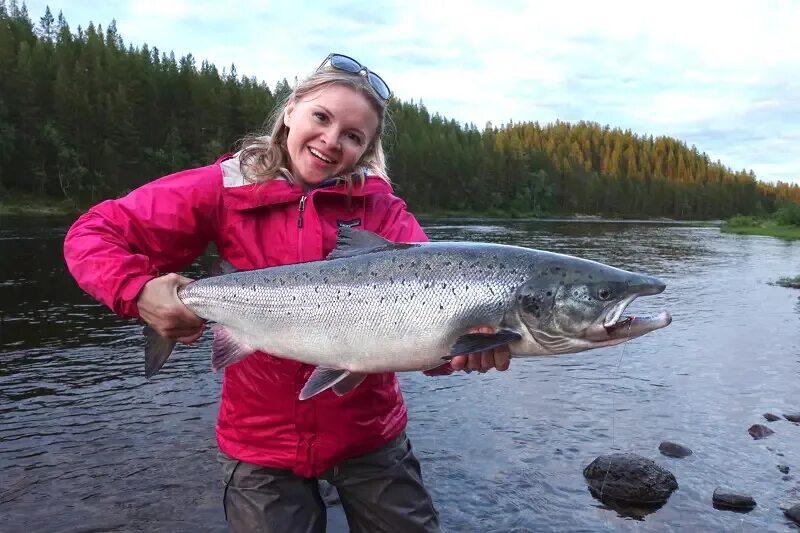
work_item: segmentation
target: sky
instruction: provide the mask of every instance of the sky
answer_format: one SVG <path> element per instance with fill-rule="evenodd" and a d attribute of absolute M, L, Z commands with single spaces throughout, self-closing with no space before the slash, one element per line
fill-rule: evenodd
<path fill-rule="evenodd" d="M 800 182 L 800 0 L 747 1 L 672 0 L 668 2 L 473 0 L 309 0 L 305 1 L 163 0 L 27 0 L 30 18 L 37 23 L 48 4 L 56 17 L 61 10 L 73 31 L 91 21 L 104 27 L 114 18 L 125 44 L 156 46 L 179 57 L 191 53 L 199 63 L 205 58 L 222 70 L 235 63 L 238 74 L 257 77 L 273 87 L 278 80 L 301 78 L 313 71 L 330 52 L 347 53 L 382 76 L 400 100 L 422 102 L 430 112 L 483 128 L 489 120 L 495 127 L 510 122 L 592 121 L 646 135 L 675 137 L 735 170 L 753 170 L 761 181 Z"/>

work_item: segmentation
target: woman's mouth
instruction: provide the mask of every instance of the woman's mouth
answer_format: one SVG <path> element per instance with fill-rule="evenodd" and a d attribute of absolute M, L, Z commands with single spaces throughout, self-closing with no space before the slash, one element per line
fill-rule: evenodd
<path fill-rule="evenodd" d="M 309 147 L 308 149 L 311 154 L 317 159 L 327 164 L 331 164 L 335 163 L 335 161 L 321 153 L 321 152 L 315 149 L 316 148 Z"/>

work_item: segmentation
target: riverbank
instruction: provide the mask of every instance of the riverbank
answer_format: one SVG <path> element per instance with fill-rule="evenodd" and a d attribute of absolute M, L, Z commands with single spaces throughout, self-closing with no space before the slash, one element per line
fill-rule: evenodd
<path fill-rule="evenodd" d="M 745 224 L 732 224 L 729 222 L 720 227 L 721 232 L 742 235 L 752 235 L 769 236 L 787 240 L 800 240 L 800 226 L 794 225 L 781 225 L 769 220 L 768 221 L 755 221 Z"/>
<path fill-rule="evenodd" d="M 20 215 L 25 216 L 63 216 L 76 215 L 84 211 L 73 202 L 67 199 L 45 198 L 15 193 L 9 193 L 5 191 L 0 198 L 0 216 Z"/>

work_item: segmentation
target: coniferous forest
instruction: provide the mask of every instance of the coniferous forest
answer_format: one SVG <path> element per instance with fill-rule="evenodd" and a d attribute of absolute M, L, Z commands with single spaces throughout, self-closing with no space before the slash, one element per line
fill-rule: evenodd
<path fill-rule="evenodd" d="M 189 55 L 179 58 L 154 46 L 125 44 L 114 23 L 71 28 L 61 13 L 55 16 L 49 10 L 35 23 L 23 5 L 14 0 L 0 0 L 0 195 L 16 192 L 69 200 L 83 206 L 124 193 L 148 181 L 180 169 L 208 164 L 232 148 L 245 134 L 261 130 L 272 109 L 291 89 L 285 79 L 273 85 L 237 72 L 233 64 L 222 69 Z M 518 215 L 581 214 L 634 217 L 715 218 L 771 213 L 783 202 L 800 203 L 800 187 L 786 183 L 766 184 L 758 181 L 752 171 L 733 170 L 675 138 L 640 135 L 591 122 L 542 124 L 526 122 L 482 127 L 464 125 L 430 112 L 420 103 L 395 100 L 391 104 L 392 125 L 386 140 L 391 178 L 412 209 L 420 213 L 448 211 Z"/>

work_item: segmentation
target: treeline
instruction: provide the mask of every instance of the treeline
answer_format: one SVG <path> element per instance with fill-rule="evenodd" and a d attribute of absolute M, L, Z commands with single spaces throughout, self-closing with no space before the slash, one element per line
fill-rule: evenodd
<path fill-rule="evenodd" d="M 49 10 L 34 25 L 23 3 L 0 1 L 0 195 L 5 190 L 72 199 L 83 205 L 125 192 L 171 171 L 210 163 L 245 134 L 261 129 L 266 116 L 291 89 L 285 79 L 271 87 L 253 77 L 239 76 L 234 65 L 221 71 L 205 60 L 198 66 L 191 55 L 178 59 L 153 47 L 125 45 L 113 21 L 105 28 L 92 24 L 72 31 L 61 13 L 55 18 Z M 667 137 L 645 137 L 593 123 L 516 123 L 480 129 L 430 114 L 421 103 L 392 101 L 393 124 L 387 142 L 391 177 L 414 211 L 451 211 L 506 214 L 576 213 L 630 216 L 662 216 L 684 218 L 717 218 L 774 211 L 781 201 L 800 202 L 798 185 L 760 183 L 751 171 L 734 171 L 681 142 Z"/>

